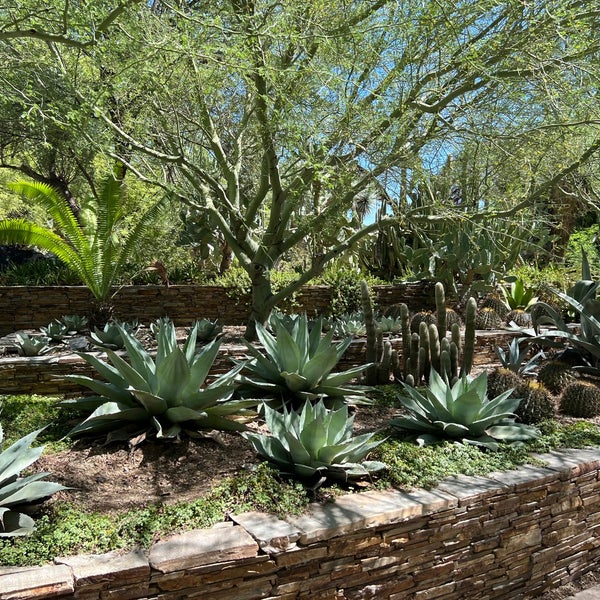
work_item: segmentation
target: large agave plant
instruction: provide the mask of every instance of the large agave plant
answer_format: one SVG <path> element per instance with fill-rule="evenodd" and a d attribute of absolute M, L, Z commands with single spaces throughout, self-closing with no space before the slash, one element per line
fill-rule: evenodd
<path fill-rule="evenodd" d="M 267 425 L 272 435 L 244 432 L 242 435 L 249 440 L 258 453 L 285 474 L 308 478 L 318 478 L 317 485 L 328 479 L 347 480 L 363 477 L 386 468 L 386 464 L 375 461 L 363 461 L 367 454 L 383 441 L 370 441 L 375 433 L 367 433 L 352 438 L 353 418 L 348 416 L 348 407 L 344 405 L 336 410 L 328 410 L 322 401 L 315 403 L 306 402 L 300 412 L 284 408 L 282 412 L 265 406 L 265 417 Z"/>
<path fill-rule="evenodd" d="M 364 394 L 369 388 L 348 383 L 360 374 L 368 365 L 357 367 L 338 373 L 331 373 L 352 340 L 351 336 L 336 344 L 332 340 L 334 334 L 333 329 L 323 337 L 321 320 L 317 319 L 310 331 L 306 315 L 302 315 L 297 320 L 290 332 L 281 322 L 275 322 L 275 336 L 257 323 L 257 335 L 264 348 L 265 355 L 249 343 L 248 350 L 254 359 L 245 365 L 245 374 L 241 379 L 242 385 L 251 390 L 259 390 L 272 396 L 283 398 L 284 402 L 296 400 L 302 401 L 315 400 L 324 397 L 343 398 L 349 396 L 365 401 Z"/>
<path fill-rule="evenodd" d="M 40 473 L 21 477 L 20 472 L 34 463 L 40 456 L 43 451 L 44 447 L 31 448 L 31 445 L 41 430 L 37 430 L 20 439 L 0 453 L 0 537 L 27 535 L 34 530 L 34 521 L 30 516 L 15 509 L 50 496 L 55 493 L 66 488 L 60 484 L 41 480 L 50 474 Z M 0 445 L 3 439 L 3 431 L 0 426 Z"/>
<path fill-rule="evenodd" d="M 174 324 L 165 321 L 156 331 L 157 343 L 156 359 L 152 358 L 136 338 L 123 327 L 119 326 L 129 362 L 110 349 L 105 349 L 110 365 L 92 355 L 80 354 L 82 358 L 96 369 L 106 381 L 102 381 L 80 375 L 71 375 L 67 378 L 96 392 L 96 396 L 64 401 L 64 405 L 93 409 L 92 415 L 68 432 L 70 436 L 122 429 L 130 439 L 143 440 L 147 431 L 155 430 L 157 438 L 176 438 L 184 428 L 192 430 L 200 429 L 245 430 L 244 421 L 255 415 L 248 408 L 257 404 L 254 400 L 232 400 L 236 375 L 244 367 L 242 363 L 205 386 L 205 381 L 219 349 L 220 341 L 214 341 L 195 354 L 197 327 L 192 329 L 182 348 L 177 343 Z"/>
<path fill-rule="evenodd" d="M 436 371 L 432 369 L 428 387 L 424 393 L 403 383 L 407 395 L 400 397 L 401 404 L 410 411 L 410 415 L 397 418 L 392 421 L 392 425 L 418 434 L 417 441 L 422 444 L 428 443 L 448 438 L 484 446 L 490 449 L 497 449 L 499 441 L 515 442 L 538 438 L 541 432 L 534 427 L 514 422 L 516 410 L 522 400 L 509 397 L 514 390 L 510 389 L 491 400 L 487 398 L 487 375 L 485 371 L 475 378 L 464 376 L 453 385 L 449 385 Z"/>

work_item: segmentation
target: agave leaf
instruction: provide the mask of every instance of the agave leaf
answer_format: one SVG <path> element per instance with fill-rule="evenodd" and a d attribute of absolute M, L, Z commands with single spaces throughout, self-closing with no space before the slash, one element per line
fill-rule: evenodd
<path fill-rule="evenodd" d="M 150 417 L 144 408 L 131 408 L 130 406 L 114 402 L 107 402 L 100 406 L 88 417 L 81 423 L 73 428 L 68 432 L 67 437 L 71 437 L 83 433 L 88 433 L 96 431 L 102 431 L 110 427 L 114 428 L 114 423 L 119 421 L 147 423 Z"/>
<path fill-rule="evenodd" d="M 199 424 L 205 429 L 215 429 L 221 431 L 237 431 L 242 432 L 248 430 L 243 420 L 240 420 L 238 414 L 229 418 L 220 415 L 212 411 L 207 414 L 207 416 L 201 420 Z"/>
<path fill-rule="evenodd" d="M 482 401 L 481 397 L 476 390 L 468 390 L 457 398 L 452 407 L 451 412 L 454 420 L 464 424 L 468 424 L 476 420 L 480 412 L 482 405 Z"/>
<path fill-rule="evenodd" d="M 353 380 L 369 367 L 372 366 L 372 362 L 361 366 L 354 367 L 343 372 L 328 374 L 323 380 L 322 384 L 329 386 L 338 386 Z M 373 388 L 367 386 L 363 386 L 364 391 L 369 390 Z"/>
<path fill-rule="evenodd" d="M 510 423 L 512 424 L 501 425 L 497 425 L 490 427 L 485 432 L 494 439 L 506 441 L 525 441 L 539 438 L 541 435 L 540 431 L 535 427 L 519 423 Z"/>
<path fill-rule="evenodd" d="M 327 445 L 332 446 L 350 437 L 352 430 L 354 419 L 354 417 L 348 417 L 348 410 L 346 405 L 337 410 L 330 413 L 329 425 L 327 429 Z"/>
<path fill-rule="evenodd" d="M 196 390 L 203 385 L 218 353 L 221 345 L 222 340 L 214 340 L 208 344 L 196 355 L 191 364 L 189 379 L 189 384 L 186 389 L 186 391 Z M 235 367 L 233 374 L 237 374 L 246 364 L 243 362 Z"/>
<path fill-rule="evenodd" d="M 290 372 L 283 371 L 281 374 L 288 388 L 292 392 L 307 391 L 311 389 L 310 382 L 304 376 L 294 372 L 290 373 Z"/>
<path fill-rule="evenodd" d="M 149 378 L 135 369 L 133 366 L 133 360 L 131 365 L 113 351 L 109 349 L 106 349 L 106 353 L 114 367 L 120 372 L 124 380 L 132 387 L 138 389 L 144 389 L 148 391 L 152 389 L 152 383 L 154 379 L 154 374 Z M 128 355 L 131 359 L 131 354 Z"/>
<path fill-rule="evenodd" d="M 31 444 L 43 429 L 39 429 L 21 438 L 0 453 L 0 485 L 12 477 L 17 475 L 24 469 L 29 466 L 39 458 L 43 451 L 43 447 L 34 448 L 30 448 Z"/>
<path fill-rule="evenodd" d="M 116 386 L 122 386 L 126 384 L 118 369 L 95 356 L 88 353 L 77 353 L 80 358 L 81 358 L 101 374 L 101 376 L 111 383 Z M 72 381 L 76 381 L 73 378 L 78 376 L 74 375 L 67 375 L 66 378 Z"/>
<path fill-rule="evenodd" d="M 299 441 L 311 457 L 319 459 L 318 458 L 319 449 L 323 448 L 327 443 L 327 433 L 323 423 L 319 420 L 313 420 L 304 427 L 299 436 Z"/>
<path fill-rule="evenodd" d="M 285 367 L 279 356 L 279 352 L 276 339 L 259 323 L 256 323 L 256 329 L 257 337 L 264 348 L 271 361 L 276 364 L 279 370 L 284 370 Z M 249 348 L 252 348 L 251 344 L 247 344 Z"/>
<path fill-rule="evenodd" d="M 203 419 L 208 416 L 206 412 L 192 409 L 185 406 L 175 406 L 167 409 L 165 412 L 165 418 L 174 423 L 180 423 L 188 421 L 193 421 Z"/>
<path fill-rule="evenodd" d="M 295 463 L 293 466 L 294 471 L 301 477 L 309 478 L 314 476 L 317 473 L 324 470 L 323 466 L 316 467 L 311 465 L 307 465 L 299 463 Z"/>
<path fill-rule="evenodd" d="M 423 430 L 436 433 L 440 433 L 440 428 L 434 425 L 423 417 L 417 418 L 416 414 L 408 416 L 404 416 L 393 419 L 391 423 L 394 427 L 398 427 L 404 429 L 418 431 L 423 431 Z"/>
<path fill-rule="evenodd" d="M 31 533 L 34 529 L 34 522 L 32 518 L 27 515 L 1 507 L 0 508 L 0 537 L 7 537 L 27 535 Z"/>
<path fill-rule="evenodd" d="M 126 329 L 119 325 L 119 327 L 132 369 L 131 377 L 136 376 L 140 379 L 149 382 L 150 386 L 142 386 L 130 379 L 126 369 L 125 374 L 121 370 L 125 361 L 119 359 L 119 364 L 115 363 L 114 358 L 119 358 L 113 351 L 106 350 L 113 364 L 134 387 L 152 389 L 154 385 L 155 364 L 148 352 L 144 349 L 139 340 L 129 333 Z"/>
<path fill-rule="evenodd" d="M 156 396 L 161 397 L 167 405 L 180 405 L 183 401 L 182 394 L 190 378 L 190 368 L 184 354 L 180 348 L 176 347 L 157 367 L 156 373 L 157 387 L 154 391 Z"/>
<path fill-rule="evenodd" d="M 78 409 L 89 410 L 93 411 L 106 402 L 107 398 L 103 396 L 86 396 L 81 398 L 73 399 L 66 399 L 59 402 L 59 406 L 64 407 L 70 407 Z"/>
<path fill-rule="evenodd" d="M 250 432 L 243 432 L 241 435 L 250 442 L 259 455 L 268 460 L 286 466 L 290 466 L 290 455 L 286 448 L 281 444 L 280 440 L 274 437 Z"/>
<path fill-rule="evenodd" d="M 300 441 L 291 432 L 287 431 L 283 435 L 283 439 L 285 439 L 287 447 L 289 448 L 289 452 L 292 464 L 311 464 L 313 458 L 308 449 L 304 447 Z"/>
<path fill-rule="evenodd" d="M 469 434 L 471 430 L 470 428 L 462 424 L 458 423 L 450 423 L 442 421 L 434 421 L 433 424 L 438 426 L 438 428 L 451 437 L 456 438 Z"/>
<path fill-rule="evenodd" d="M 305 364 L 301 370 L 302 375 L 314 384 L 310 387 L 312 387 L 319 382 L 334 368 L 338 361 L 337 354 L 334 347 L 330 347 L 321 352 L 316 354 Z"/>
<path fill-rule="evenodd" d="M 111 383 L 107 383 L 82 375 L 67 375 L 66 378 L 71 381 L 88 388 L 95 392 L 104 398 L 103 403 L 107 399 L 116 402 L 132 404 L 130 392 L 126 385 L 118 386 Z M 85 407 L 86 398 L 82 398 L 78 406 Z M 60 403 L 64 405 L 65 402 Z"/>
<path fill-rule="evenodd" d="M 199 323 L 196 322 L 189 332 L 186 340 L 184 344 L 183 349 L 187 363 L 191 365 L 194 358 L 197 339 L 199 327 Z"/>
<path fill-rule="evenodd" d="M 35 481 L 21 486 L 8 495 L 0 494 L 0 501 L 3 506 L 9 506 L 27 503 L 47 497 L 61 490 L 68 489 L 58 483 L 39 481 Z"/>
<path fill-rule="evenodd" d="M 148 414 L 154 416 L 164 414 L 169 407 L 167 400 L 164 397 L 158 396 L 144 390 L 136 390 L 134 389 L 130 392 L 143 407 Z"/>

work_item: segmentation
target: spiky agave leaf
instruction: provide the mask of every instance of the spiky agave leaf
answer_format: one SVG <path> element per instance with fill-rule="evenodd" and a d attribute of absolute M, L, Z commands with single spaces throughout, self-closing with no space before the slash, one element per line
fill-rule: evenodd
<path fill-rule="evenodd" d="M 106 381 L 100 381 L 84 376 L 72 375 L 67 378 L 96 391 L 97 397 L 65 401 L 63 405 L 91 408 L 95 411 L 83 422 L 72 429 L 68 435 L 103 432 L 124 427 L 128 430 L 154 429 L 158 437 L 175 437 L 184 428 L 194 429 L 213 428 L 232 430 L 245 430 L 244 422 L 255 415 L 249 409 L 256 406 L 256 400 L 231 400 L 237 375 L 244 365 L 240 364 L 207 385 L 205 381 L 219 349 L 220 341 L 216 340 L 195 354 L 195 337 L 192 333 L 181 349 L 177 344 L 173 322 L 165 322 L 158 327 L 157 334 L 158 347 L 155 361 L 137 339 L 122 326 L 118 326 L 128 355 L 128 361 L 111 350 L 106 350 L 109 364 L 89 354 L 81 354 L 83 359 L 98 370 Z"/>
<path fill-rule="evenodd" d="M 497 447 L 495 439 L 499 439 L 514 442 L 538 437 L 540 432 L 536 428 L 514 422 L 515 416 L 514 412 L 520 403 L 520 399 L 511 398 L 512 389 L 508 390 L 491 400 L 487 396 L 487 375 L 485 371 L 475 378 L 464 376 L 451 386 L 435 371 L 431 370 L 429 386 L 424 393 L 404 383 L 405 395 L 400 397 L 400 401 L 412 414 L 394 419 L 391 424 L 396 427 L 420 433 L 420 442 L 424 443 L 441 438 L 451 438 L 486 446 L 491 449 Z"/>
<path fill-rule="evenodd" d="M 42 480 L 50 474 L 40 473 L 20 478 L 20 472 L 34 463 L 40 456 L 43 451 L 44 447 L 32 448 L 31 445 L 42 430 L 40 429 L 29 434 L 18 440 L 6 449 L 0 453 L 0 537 L 24 535 L 31 533 L 34 528 L 34 521 L 27 515 L 21 513 L 13 508 L 43 499 L 59 491 L 67 488 L 59 484 Z M 2 430 L 0 427 L 0 445 L 3 438 Z"/>
<path fill-rule="evenodd" d="M 253 446 L 260 455 L 285 473 L 303 477 L 318 477 L 344 480 L 364 476 L 385 468 L 384 463 L 363 461 L 367 454 L 383 441 L 370 441 L 375 433 L 368 433 L 352 438 L 353 417 L 349 417 L 346 404 L 336 410 L 328 410 L 322 401 L 314 403 L 306 402 L 300 411 L 284 408 L 281 412 L 265 405 L 265 419 L 271 435 L 246 432 L 242 434 Z"/>
<path fill-rule="evenodd" d="M 367 388 L 360 386 L 352 386 L 348 383 L 370 365 L 355 368 L 339 373 L 331 373 L 353 339 L 349 338 L 337 343 L 333 342 L 334 331 L 330 331 L 322 337 L 321 332 L 321 321 L 317 321 L 313 328 L 309 328 L 306 315 L 301 315 L 289 329 L 279 321 L 274 322 L 275 336 L 259 324 L 257 326 L 257 336 L 264 349 L 264 353 L 248 343 L 248 352 L 254 358 L 246 365 L 245 374 L 241 379 L 242 384 L 249 389 L 259 389 L 272 395 L 278 394 L 284 398 L 305 401 L 327 396 L 338 397 L 352 396 L 363 398 Z"/>

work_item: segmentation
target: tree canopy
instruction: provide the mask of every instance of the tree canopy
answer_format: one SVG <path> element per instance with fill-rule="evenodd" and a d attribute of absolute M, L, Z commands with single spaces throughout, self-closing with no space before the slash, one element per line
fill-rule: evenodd
<path fill-rule="evenodd" d="M 203 215 L 217 228 L 253 282 L 252 321 L 264 322 L 272 308 L 358 240 L 381 227 L 393 226 L 400 231 L 434 219 L 466 219 L 465 211 L 445 200 L 432 212 L 406 194 L 406 173 L 437 172 L 450 156 L 476 141 L 483 142 L 513 167 L 508 185 L 494 184 L 492 193 L 472 206 L 471 219 L 511 213 L 545 199 L 556 184 L 591 161 L 599 148 L 598 65 L 600 12 L 580 1 L 558 0 L 547 2 L 400 2 L 389 0 L 225 0 L 211 2 L 174 0 L 139 3 L 98 3 L 102 31 L 94 30 L 74 5 L 50 2 L 57 9 L 62 5 L 84 45 L 71 43 L 74 35 L 56 19 L 48 30 L 62 39 L 10 34 L 22 28 L 15 19 L 0 31 L 3 53 L 40 54 L 56 71 L 74 113 L 67 130 L 123 165 L 131 173 L 153 183 Z M 270 272 L 282 258 L 311 241 L 311 262 L 294 282 L 274 295 L 270 285 Z M 394 216 L 358 227 L 356 216 L 367 197 L 390 198 L 402 207 Z M 26 89 L 21 90 L 21 111 L 35 104 L 39 120 L 59 120 Z"/>

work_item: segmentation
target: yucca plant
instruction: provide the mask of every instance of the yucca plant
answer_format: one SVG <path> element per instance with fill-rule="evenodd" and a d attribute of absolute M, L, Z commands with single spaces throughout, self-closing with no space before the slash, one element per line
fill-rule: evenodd
<path fill-rule="evenodd" d="M 43 452 L 44 447 L 31 448 L 31 445 L 42 430 L 37 430 L 18 440 L 0 453 L 0 537 L 5 537 L 26 535 L 32 532 L 35 527 L 34 521 L 29 515 L 19 512 L 19 508 L 50 496 L 59 491 L 67 488 L 57 483 L 42 480 L 47 477 L 49 473 L 38 473 L 22 477 L 20 473 L 35 462 Z M 0 425 L 0 447 L 3 440 L 3 431 Z"/>
<path fill-rule="evenodd" d="M 386 468 L 386 464 L 376 461 L 364 461 L 366 455 L 384 441 L 371 441 L 375 433 L 369 433 L 352 437 L 353 422 L 354 418 L 348 415 L 348 407 L 344 405 L 336 410 L 328 410 L 322 401 L 314 403 L 306 402 L 299 412 L 284 408 L 282 412 L 265 405 L 265 419 L 271 435 L 247 432 L 242 434 L 253 446 L 260 456 L 266 459 L 284 474 L 307 478 L 316 478 L 318 485 L 329 479 L 346 481 L 366 476 Z"/>
<path fill-rule="evenodd" d="M 122 181 L 110 176 L 104 180 L 98 198 L 88 201 L 78 217 L 74 213 L 68 201 L 59 191 L 44 183 L 21 181 L 9 184 L 10 189 L 39 204 L 45 208 L 54 225 L 53 230 L 22 219 L 9 219 L 0 221 L 0 243 L 34 246 L 52 253 L 79 277 L 81 281 L 92 293 L 96 301 L 96 309 L 109 310 L 111 289 L 135 249 L 139 245 L 148 226 L 158 214 L 160 202 L 136 217 L 136 225 L 128 232 L 123 229 L 123 188 Z"/>
<path fill-rule="evenodd" d="M 256 415 L 248 409 L 257 405 L 257 400 L 232 400 L 236 376 L 243 367 L 243 363 L 206 385 L 205 381 L 219 349 L 220 341 L 214 341 L 195 354 L 197 329 L 193 328 L 182 347 L 178 346 L 173 323 L 164 323 L 157 331 L 156 359 L 152 358 L 137 339 L 123 327 L 119 326 L 129 363 L 109 348 L 106 352 L 110 365 L 92 355 L 80 354 L 83 359 L 100 373 L 104 381 L 81 375 L 68 375 L 68 379 L 89 388 L 98 395 L 65 401 L 62 405 L 93 410 L 92 414 L 69 432 L 69 436 L 120 430 L 127 437 L 139 444 L 151 430 L 160 438 L 177 438 L 183 430 L 215 429 L 224 430 L 245 430 L 244 422 Z"/>
<path fill-rule="evenodd" d="M 275 323 L 275 336 L 258 323 L 256 328 L 258 338 L 264 349 L 265 355 L 250 343 L 246 344 L 253 359 L 246 364 L 241 381 L 242 387 L 252 391 L 258 390 L 271 396 L 281 398 L 284 402 L 314 400 L 325 397 L 340 399 L 350 396 L 357 400 L 366 401 L 365 393 L 369 388 L 350 384 L 351 381 L 362 373 L 368 365 L 357 367 L 338 373 L 331 373 L 352 341 L 351 336 L 338 343 L 333 343 L 333 330 L 322 336 L 321 320 L 317 319 L 310 331 L 306 315 L 301 315 L 290 333 L 282 323 Z"/>
<path fill-rule="evenodd" d="M 51 347 L 49 345 L 49 339 L 42 335 L 30 335 L 23 333 L 16 333 L 16 344 L 19 355 L 28 357 L 39 356 L 46 354 L 51 351 Z"/>
<path fill-rule="evenodd" d="M 514 390 L 510 389 L 491 400 L 487 396 L 487 375 L 485 371 L 476 377 L 464 376 L 451 386 L 433 369 L 425 393 L 403 383 L 406 395 L 401 395 L 399 399 L 403 406 L 410 411 L 410 415 L 398 417 L 391 422 L 392 426 L 417 433 L 417 441 L 422 444 L 449 438 L 486 447 L 490 449 L 497 449 L 499 441 L 513 442 L 529 440 L 539 437 L 540 431 L 534 427 L 514 422 L 516 410 L 521 400 L 510 396 Z"/>

